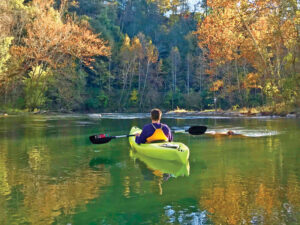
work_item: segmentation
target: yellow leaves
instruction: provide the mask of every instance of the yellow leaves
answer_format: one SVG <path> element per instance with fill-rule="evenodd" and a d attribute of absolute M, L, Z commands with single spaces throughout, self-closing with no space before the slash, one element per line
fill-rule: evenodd
<path fill-rule="evenodd" d="M 10 46 L 13 40 L 13 37 L 7 37 L 1 38 L 0 36 L 0 81 L 1 79 L 1 74 L 6 71 L 6 64 L 8 60 L 9 60 L 11 56 L 9 52 Z"/>
<path fill-rule="evenodd" d="M 171 0 L 147 0 L 147 2 L 155 2 L 158 6 L 159 10 L 163 13 L 164 13 L 170 10 L 171 8 L 171 4 L 174 2 Z"/>
<path fill-rule="evenodd" d="M 275 97 L 280 91 L 279 90 L 278 86 L 273 83 L 272 84 L 269 80 L 269 83 L 268 81 L 264 87 L 264 91 L 267 96 L 271 98 Z"/>
<path fill-rule="evenodd" d="M 141 47 L 141 43 L 138 37 L 134 37 L 132 43 L 133 48 L 140 48 Z"/>
<path fill-rule="evenodd" d="M 221 88 L 223 87 L 224 83 L 222 80 L 218 80 L 213 83 L 211 89 L 210 87 L 210 91 L 217 91 Z"/>
<path fill-rule="evenodd" d="M 79 2 L 75 1 L 77 0 L 73 0 L 70 2 L 70 6 L 77 8 L 79 8 Z"/>
<path fill-rule="evenodd" d="M 125 47 L 129 48 L 130 46 L 130 39 L 128 35 L 126 34 L 123 42 L 123 46 L 121 47 Z"/>
<path fill-rule="evenodd" d="M 52 75 L 51 71 L 48 69 L 44 70 L 41 66 L 35 66 L 37 67 L 33 67 L 31 72 L 28 73 L 30 74 L 28 74 L 30 78 L 30 79 L 35 80 L 40 79 L 38 78 L 43 78 L 49 75 Z M 29 78 L 25 78 L 26 80 Z"/>
<path fill-rule="evenodd" d="M 259 84 L 259 80 L 260 78 L 259 74 L 255 73 L 249 73 L 246 77 L 245 81 L 244 82 L 244 88 L 260 88 L 262 87 L 257 84 Z"/>
<path fill-rule="evenodd" d="M 11 7 L 15 9 L 21 10 L 26 8 L 27 7 L 23 4 L 24 0 L 5 0 L 9 3 L 10 7 Z"/>
<path fill-rule="evenodd" d="M 135 88 L 131 93 L 130 97 L 130 101 L 134 103 L 137 103 L 138 99 L 138 92 Z"/>
<path fill-rule="evenodd" d="M 300 10 L 297 10 L 296 13 L 296 15 L 294 19 L 294 23 L 298 25 L 300 24 Z"/>
<path fill-rule="evenodd" d="M 131 41 L 127 34 L 126 35 L 122 46 L 120 55 L 121 55 L 123 62 L 129 63 L 131 60 L 135 60 L 137 58 L 143 58 L 143 47 L 141 41 L 138 36 L 135 36 Z"/>

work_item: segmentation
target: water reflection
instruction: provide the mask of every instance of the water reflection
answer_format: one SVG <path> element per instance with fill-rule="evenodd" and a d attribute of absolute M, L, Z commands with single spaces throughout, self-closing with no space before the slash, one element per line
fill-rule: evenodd
<path fill-rule="evenodd" d="M 21 191 L 24 196 L 23 204 L 28 216 L 29 216 L 28 221 L 33 224 L 51 224 L 57 216 L 73 214 L 76 207 L 84 207 L 87 202 L 99 196 L 99 187 L 106 185 L 109 183 L 110 178 L 108 173 L 104 174 L 107 176 L 99 176 L 95 173 L 91 173 L 91 170 L 83 170 L 74 171 L 74 175 L 70 178 L 56 183 L 51 182 L 51 184 L 44 179 L 38 178 L 35 176 L 27 175 L 21 185 L 23 186 Z"/>
<path fill-rule="evenodd" d="M 273 177 L 266 174 L 256 174 L 255 178 L 251 179 L 242 176 L 238 170 L 225 170 L 213 181 L 204 185 L 201 189 L 201 194 L 199 200 L 200 207 L 206 209 L 208 212 L 210 217 L 214 224 L 228 224 L 232 225 L 239 224 L 298 224 L 299 220 L 300 193 L 299 180 L 294 174 L 290 174 L 287 178 L 287 183 L 282 183 L 277 179 L 271 178 Z"/>
<path fill-rule="evenodd" d="M 96 172 L 90 168 L 78 168 L 70 172 L 68 176 L 60 177 L 50 175 L 51 163 L 50 151 L 48 147 L 39 145 L 27 146 L 27 150 L 25 153 L 29 157 L 22 157 L 26 159 L 22 167 L 17 158 L 12 160 L 9 156 L 9 145 L 1 142 L 0 161 L 0 224 L 51 224 L 56 221 L 62 216 L 74 214 L 76 209 L 84 207 L 91 200 L 99 196 L 102 192 L 100 188 L 109 184 L 111 179 L 109 171 L 105 168 Z"/>
<path fill-rule="evenodd" d="M 130 150 L 130 156 L 138 166 L 140 169 L 144 180 L 153 181 L 153 185 L 158 187 L 158 191 L 159 195 L 163 195 L 163 189 L 162 184 L 167 181 L 171 178 L 175 178 L 181 176 L 189 176 L 190 166 L 189 167 L 189 162 L 187 160 L 186 164 L 178 163 L 170 161 L 156 159 L 145 156 L 133 150 Z M 129 194 L 127 193 L 125 192 L 125 194 Z"/>
<path fill-rule="evenodd" d="M 187 208 L 183 208 L 175 209 L 177 208 L 170 205 L 168 205 L 164 207 L 165 213 L 165 215 L 167 218 L 165 222 L 167 223 L 174 224 L 178 224 L 176 223 L 183 224 L 191 224 L 196 225 L 201 224 L 199 225 L 206 224 L 211 224 L 208 218 L 207 211 L 201 211 L 195 207 L 191 206 Z"/>
<path fill-rule="evenodd" d="M 104 170 L 102 169 L 108 167 L 112 166 L 112 165 L 117 163 L 117 162 L 111 159 L 107 158 L 100 157 L 96 157 L 92 159 L 91 159 L 89 163 L 89 166 L 94 170 Z"/>
<path fill-rule="evenodd" d="M 127 139 L 119 139 L 104 145 L 92 145 L 86 137 L 100 131 L 113 135 L 126 134 L 133 125 L 141 126 L 149 120 L 147 114 L 146 118 L 117 120 L 100 118 L 96 120 L 86 116 L 41 116 L 5 118 L 0 120 L 0 224 L 81 224 L 253 224 L 300 224 L 300 217 L 299 134 L 299 122 L 288 120 L 213 120 L 183 120 L 167 119 L 166 123 L 173 127 L 187 127 L 196 124 L 205 124 L 212 130 L 233 129 L 247 133 L 253 131 L 258 138 L 212 138 L 204 135 L 192 136 L 185 134 L 174 134 L 176 141 L 187 143 L 190 149 L 190 158 L 191 172 L 188 165 L 168 165 L 168 162 L 147 158 L 130 153 Z"/>
<path fill-rule="evenodd" d="M 132 150 L 130 150 L 130 157 L 134 159 L 142 168 L 147 168 L 151 170 L 154 175 L 158 176 L 162 176 L 164 174 L 168 174 L 173 177 L 185 176 L 189 176 L 190 168 L 189 162 L 187 160 L 186 164 L 178 163 L 170 161 L 151 158 L 143 155 Z M 145 166 L 141 166 L 143 162 Z"/>

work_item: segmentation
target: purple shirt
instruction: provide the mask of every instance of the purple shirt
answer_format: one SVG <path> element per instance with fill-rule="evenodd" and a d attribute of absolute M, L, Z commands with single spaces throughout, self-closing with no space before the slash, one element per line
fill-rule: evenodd
<path fill-rule="evenodd" d="M 154 126 L 153 128 L 152 124 L 148 124 L 144 126 L 142 131 L 139 137 L 137 135 L 135 140 L 137 144 L 146 143 L 146 139 L 151 136 L 152 136 L 155 131 Z M 153 123 L 153 125 L 157 128 L 161 128 L 161 126 L 164 133 L 168 139 L 168 141 L 172 141 L 173 139 L 173 137 L 170 129 L 166 124 L 158 123 Z"/>

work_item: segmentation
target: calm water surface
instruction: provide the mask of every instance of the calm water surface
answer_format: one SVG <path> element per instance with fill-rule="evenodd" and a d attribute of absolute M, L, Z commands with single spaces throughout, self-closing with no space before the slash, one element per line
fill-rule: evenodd
<path fill-rule="evenodd" d="M 192 125 L 205 125 L 209 127 L 209 133 L 224 132 L 230 129 L 248 136 L 244 138 L 238 137 L 212 137 L 208 135 L 194 136 L 186 134 L 175 134 L 175 139 L 188 145 L 191 151 L 189 162 L 185 165 L 170 163 L 141 156 L 130 150 L 128 139 L 119 139 L 103 145 L 92 145 L 88 139 L 91 134 L 106 133 L 113 135 L 127 134 L 132 126 L 142 126 L 149 121 L 146 114 L 105 114 L 100 118 L 95 114 L 90 115 L 12 116 L 0 118 L 0 224 L 57 224 L 70 225 L 81 224 L 235 224 L 300 224 L 300 119 L 258 118 L 244 119 L 188 117 L 165 117 L 163 121 L 174 129 L 188 127 Z"/>

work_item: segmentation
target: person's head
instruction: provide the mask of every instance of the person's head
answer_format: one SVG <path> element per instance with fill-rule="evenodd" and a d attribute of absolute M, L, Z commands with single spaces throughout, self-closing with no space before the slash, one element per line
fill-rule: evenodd
<path fill-rule="evenodd" d="M 160 109 L 156 108 L 154 109 L 152 109 L 151 112 L 151 120 L 154 121 L 160 121 L 161 119 L 162 113 Z"/>

